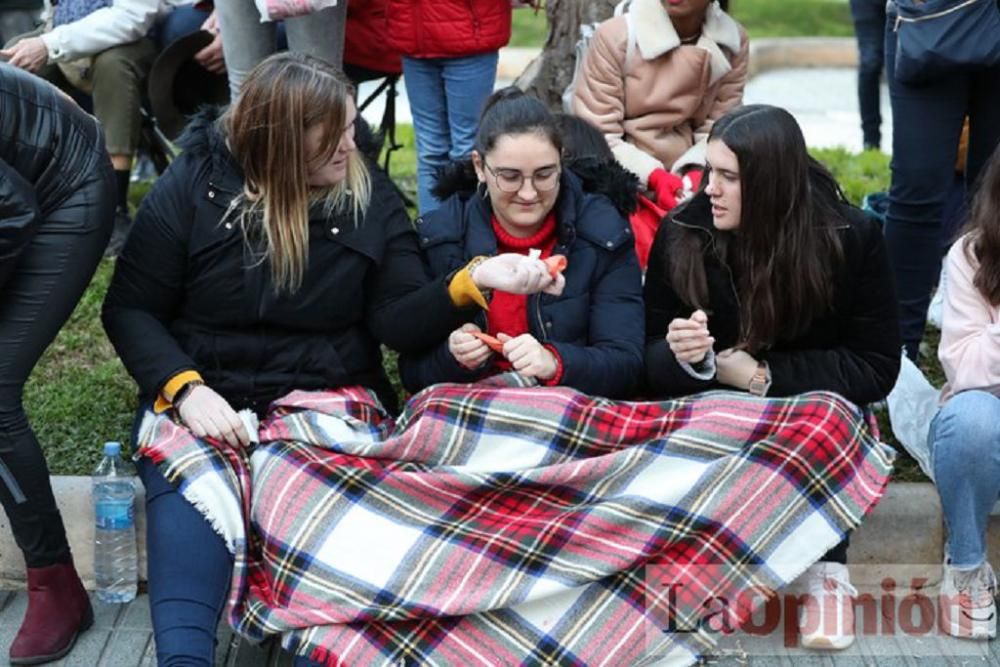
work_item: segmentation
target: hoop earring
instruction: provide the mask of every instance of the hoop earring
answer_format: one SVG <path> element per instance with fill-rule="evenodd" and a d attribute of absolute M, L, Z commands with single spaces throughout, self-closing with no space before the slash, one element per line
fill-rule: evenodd
<path fill-rule="evenodd" d="M 480 197 L 484 200 L 488 199 L 489 194 L 487 186 L 485 182 L 480 181 L 477 186 L 477 191 Z"/>

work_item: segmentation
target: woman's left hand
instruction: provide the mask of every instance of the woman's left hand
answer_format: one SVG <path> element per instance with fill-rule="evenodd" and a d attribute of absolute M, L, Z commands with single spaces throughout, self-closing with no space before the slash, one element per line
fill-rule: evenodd
<path fill-rule="evenodd" d="M 549 380 L 556 376 L 558 369 L 558 363 L 554 355 L 530 334 L 523 334 L 514 338 L 502 333 L 497 336 L 500 341 L 504 343 L 503 353 L 516 371 L 527 377 L 535 377 L 541 380 Z"/>
<path fill-rule="evenodd" d="M 746 392 L 758 366 L 758 360 L 744 350 L 734 348 L 730 348 L 716 354 L 716 377 L 719 382 Z"/>

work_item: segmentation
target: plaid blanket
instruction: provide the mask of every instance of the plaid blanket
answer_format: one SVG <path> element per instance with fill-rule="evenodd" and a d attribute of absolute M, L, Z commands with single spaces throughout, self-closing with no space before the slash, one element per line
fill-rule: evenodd
<path fill-rule="evenodd" d="M 689 664 L 713 647 L 715 634 L 704 601 L 736 598 L 746 590 L 776 590 L 790 582 L 853 529 L 881 498 L 892 463 L 892 451 L 873 438 L 859 409 L 834 394 L 819 392 L 786 399 L 762 399 L 739 393 L 715 392 L 664 402 L 615 402 L 567 389 L 532 386 L 513 373 L 473 385 L 435 385 L 412 398 L 397 421 L 390 420 L 371 392 L 362 388 L 293 393 L 274 403 L 259 428 L 260 444 L 249 453 L 200 441 L 166 415 L 150 418 L 140 437 L 140 448 L 221 533 L 235 556 L 228 620 L 238 632 L 255 641 L 279 634 L 286 649 L 329 665 L 604 665 Z M 737 624 L 751 610 L 734 605 L 727 612 Z"/>

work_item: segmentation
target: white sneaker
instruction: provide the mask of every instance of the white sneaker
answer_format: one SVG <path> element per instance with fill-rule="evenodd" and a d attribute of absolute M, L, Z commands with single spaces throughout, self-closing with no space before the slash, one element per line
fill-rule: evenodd
<path fill-rule="evenodd" d="M 802 646 L 806 648 L 826 650 L 841 650 L 850 646 L 855 641 L 853 598 L 858 592 L 850 583 L 848 569 L 844 564 L 828 562 L 819 562 L 808 568 L 804 575 L 806 598 L 800 613 L 799 624 Z"/>
<path fill-rule="evenodd" d="M 970 570 L 961 570 L 949 565 L 947 558 L 943 566 L 943 573 L 939 596 L 939 622 L 943 631 L 954 637 L 976 639 L 991 639 L 996 637 L 996 605 L 995 598 L 997 583 L 992 567 L 987 561 L 977 568 Z"/>

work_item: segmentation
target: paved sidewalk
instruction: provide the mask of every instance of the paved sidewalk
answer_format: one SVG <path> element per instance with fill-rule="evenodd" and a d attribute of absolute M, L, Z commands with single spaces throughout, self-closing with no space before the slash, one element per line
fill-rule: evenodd
<path fill-rule="evenodd" d="M 56 667 L 156 667 L 155 646 L 153 641 L 148 596 L 141 595 L 128 605 L 109 605 L 98 602 L 91 594 L 95 615 L 95 625 L 81 635 L 70 654 L 58 662 L 47 663 Z M 257 647 L 244 642 L 234 642 L 233 634 L 225 623 L 221 623 L 216 661 L 216 667 L 289 667 L 292 663 L 291 657 L 283 652 L 275 645 Z M 0 659 L 5 665 L 10 645 L 23 617 L 27 602 L 27 593 L 0 590 Z"/>
<path fill-rule="evenodd" d="M 765 637 L 755 637 L 738 632 L 721 639 L 718 654 L 705 659 L 704 665 L 723 667 L 970 667 L 981 665 L 1000 665 L 1000 642 L 968 642 L 945 637 L 861 637 L 853 648 L 843 653 L 825 654 L 784 647 L 780 630 Z M 141 595 L 129 605 L 105 605 L 94 601 L 95 625 L 82 635 L 71 653 L 65 659 L 50 664 L 60 667 L 155 667 L 155 647 L 152 637 L 147 596 Z M 234 642 L 232 632 L 221 624 L 216 667 L 290 667 L 292 658 L 275 646 L 255 647 L 243 642 Z M 5 656 L 25 610 L 26 594 L 0 591 L 0 656 Z"/>

